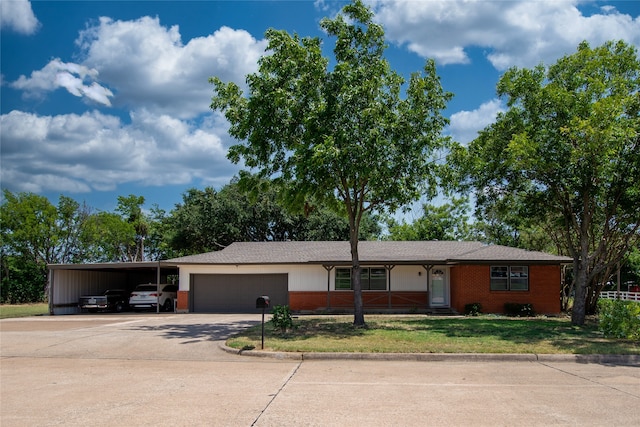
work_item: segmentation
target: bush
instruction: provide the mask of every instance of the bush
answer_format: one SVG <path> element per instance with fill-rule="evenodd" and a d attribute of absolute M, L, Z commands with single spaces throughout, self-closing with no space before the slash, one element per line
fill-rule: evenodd
<path fill-rule="evenodd" d="M 504 303 L 504 311 L 507 316 L 522 317 L 531 317 L 535 314 L 533 309 L 533 305 L 529 303 L 523 303 L 525 304 L 517 303 Z"/>
<path fill-rule="evenodd" d="M 474 303 L 466 304 L 464 308 L 464 314 L 466 315 L 477 316 L 477 315 L 482 313 L 482 307 L 481 303 Z"/>
<path fill-rule="evenodd" d="M 599 329 L 603 332 L 606 337 L 636 340 L 640 340 L 640 303 L 626 300 L 601 299 L 598 301 L 599 323 Z"/>
<path fill-rule="evenodd" d="M 282 334 L 286 333 L 287 329 L 292 329 L 294 326 L 293 321 L 289 307 L 286 305 L 277 305 L 273 307 L 271 322 L 276 329 L 280 329 Z"/>

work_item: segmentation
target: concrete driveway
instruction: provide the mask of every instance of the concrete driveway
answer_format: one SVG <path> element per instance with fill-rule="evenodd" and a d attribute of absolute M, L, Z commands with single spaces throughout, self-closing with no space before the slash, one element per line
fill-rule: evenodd
<path fill-rule="evenodd" d="M 448 360 L 438 361 L 298 360 L 240 356 L 221 351 L 220 344 L 228 335 L 249 325 L 259 323 L 261 315 L 143 314 L 44 317 L 0 320 L 0 423 L 3 427 L 63 425 L 126 426 L 158 425 L 185 426 L 271 426 L 434 425 L 531 425 L 636 426 L 640 424 L 640 367 L 606 364 L 541 361 L 482 361 Z"/>

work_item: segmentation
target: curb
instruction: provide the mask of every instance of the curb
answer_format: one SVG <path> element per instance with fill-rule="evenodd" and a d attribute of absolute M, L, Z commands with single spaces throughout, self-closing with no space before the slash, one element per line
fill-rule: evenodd
<path fill-rule="evenodd" d="M 488 362 L 492 361 L 503 362 L 556 362 L 589 363 L 623 365 L 640 366 L 640 355 L 596 354 L 511 354 L 489 353 L 350 353 L 320 352 L 297 353 L 289 352 L 278 352 L 250 349 L 234 349 L 221 342 L 219 347 L 227 353 L 245 356 L 268 358 L 283 360 L 367 360 L 394 361 L 429 361 Z"/>

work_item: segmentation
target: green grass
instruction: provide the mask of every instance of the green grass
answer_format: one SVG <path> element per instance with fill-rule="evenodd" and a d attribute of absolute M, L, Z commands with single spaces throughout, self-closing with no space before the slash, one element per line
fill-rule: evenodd
<path fill-rule="evenodd" d="M 30 316 L 45 315 L 49 315 L 49 310 L 48 303 L 35 303 L 33 304 L 6 304 L 0 305 L 0 319 L 6 318 L 25 317 Z"/>
<path fill-rule="evenodd" d="M 541 354 L 640 354 L 640 342 L 605 338 L 598 330 L 597 321 L 591 320 L 583 327 L 572 326 L 568 318 L 511 318 L 495 316 L 462 317 L 406 316 L 366 316 L 367 328 L 355 328 L 352 324 L 353 316 L 305 316 L 294 320 L 295 329 L 282 336 L 270 323 L 265 324 L 265 350 L 295 352 L 364 352 L 397 353 L 518 353 Z M 226 341 L 228 346 L 240 349 L 261 348 L 261 326 L 255 326 Z"/>

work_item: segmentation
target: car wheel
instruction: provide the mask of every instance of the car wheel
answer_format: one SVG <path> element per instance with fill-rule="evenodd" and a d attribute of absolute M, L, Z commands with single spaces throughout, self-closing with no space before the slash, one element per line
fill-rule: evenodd
<path fill-rule="evenodd" d="M 124 304 L 121 302 L 117 302 L 115 306 L 115 311 L 118 313 L 122 312 L 124 309 Z"/>
<path fill-rule="evenodd" d="M 165 302 L 163 307 L 164 311 L 170 312 L 168 311 L 173 311 L 173 304 L 171 299 L 167 299 Z"/>

